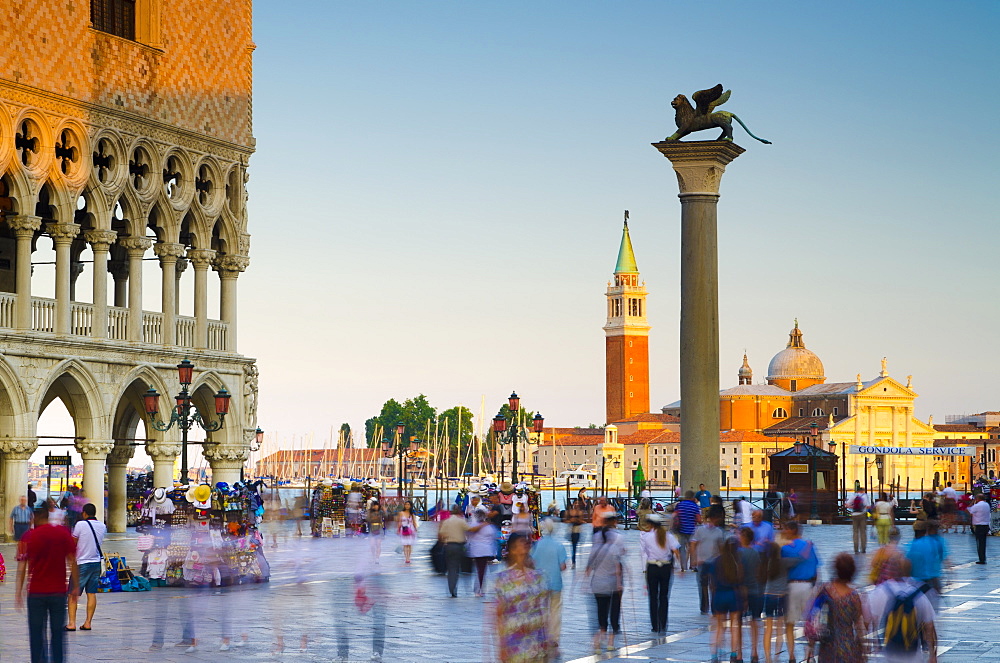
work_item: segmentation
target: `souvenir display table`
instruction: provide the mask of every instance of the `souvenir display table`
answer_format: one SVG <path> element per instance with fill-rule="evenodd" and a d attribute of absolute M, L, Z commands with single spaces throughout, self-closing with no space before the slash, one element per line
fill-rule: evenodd
<path fill-rule="evenodd" d="M 310 506 L 311 534 L 315 537 L 330 537 L 339 536 L 344 532 L 346 512 L 346 492 L 343 484 L 334 482 L 328 479 L 314 489 L 311 498 Z"/>
<path fill-rule="evenodd" d="M 218 586 L 268 581 L 269 567 L 262 550 L 262 538 L 257 527 L 264 512 L 257 484 L 236 483 L 232 487 L 221 481 L 214 488 L 207 484 L 178 487 L 169 492 L 163 488 L 156 488 L 147 497 L 137 530 L 140 534 L 136 547 L 144 554 L 142 574 L 157 586 Z"/>
<path fill-rule="evenodd" d="M 464 509 L 473 494 L 478 494 L 486 508 L 498 513 L 493 522 L 498 531 L 498 557 L 502 559 L 506 556 L 507 542 L 512 532 L 520 530 L 528 534 L 533 539 L 538 539 L 538 524 L 540 513 L 541 496 L 534 488 L 524 481 L 514 485 L 507 481 L 498 485 L 494 483 L 472 484 L 455 499 Z"/>

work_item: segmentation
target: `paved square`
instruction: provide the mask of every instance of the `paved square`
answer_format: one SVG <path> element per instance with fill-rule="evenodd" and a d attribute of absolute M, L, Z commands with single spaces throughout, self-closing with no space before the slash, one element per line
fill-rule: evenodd
<path fill-rule="evenodd" d="M 368 541 L 282 536 L 277 550 L 267 550 L 273 573 L 271 583 L 218 590 L 159 588 L 150 592 L 101 594 L 93 632 L 67 633 L 70 661 L 290 661 L 371 660 L 374 627 L 381 615 L 385 620 L 384 662 L 485 662 L 496 661 L 490 627 L 492 600 L 474 598 L 468 578 L 463 578 L 458 600 L 448 597 L 444 579 L 431 573 L 427 553 L 434 536 L 434 525 L 424 524 L 411 566 L 404 565 L 394 535 L 386 538 L 376 576 L 386 592 L 374 609 L 362 615 L 354 603 L 354 575 L 371 565 Z M 562 642 L 563 660 L 581 663 L 600 660 L 701 662 L 709 659 L 707 619 L 698 613 L 695 577 L 689 573 L 676 576 L 671 596 L 669 633 L 663 640 L 651 640 L 635 531 L 627 531 L 630 584 L 626 587 L 622 612 L 623 630 L 618 651 L 595 657 L 590 650 L 592 596 L 584 590 L 583 569 L 590 542 L 581 547 L 577 570 L 566 571 Z M 946 534 L 952 562 L 939 620 L 941 661 L 999 661 L 1000 556 L 984 567 L 976 565 L 972 535 Z M 8 565 L 8 581 L 0 586 L 0 661 L 28 661 L 26 616 L 14 610 L 15 561 L 13 545 L 0 546 Z M 816 542 L 825 570 L 834 553 L 851 546 L 848 526 L 809 527 L 805 533 Z M 124 553 L 133 565 L 140 559 L 131 535 L 111 535 L 105 549 Z M 199 649 L 191 654 L 173 645 L 181 640 L 182 620 L 190 615 Z M 164 648 L 150 652 L 157 626 L 164 630 Z M 219 652 L 224 632 L 231 633 L 233 648 Z M 990 538 L 990 553 L 1000 554 L 1000 543 Z M 904 544 L 910 537 L 909 528 L 904 526 Z"/>

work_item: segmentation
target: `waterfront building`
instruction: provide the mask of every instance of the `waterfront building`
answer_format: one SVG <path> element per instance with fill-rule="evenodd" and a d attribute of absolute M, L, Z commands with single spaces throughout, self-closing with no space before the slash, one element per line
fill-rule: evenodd
<path fill-rule="evenodd" d="M 26 488 L 28 460 L 38 447 L 37 419 L 54 399 L 61 399 L 73 420 L 75 452 L 84 460 L 83 488 L 113 532 L 125 530 L 125 470 L 136 445 L 143 445 L 153 460 L 156 485 L 170 485 L 179 448 L 179 431 L 136 433 L 144 416 L 142 396 L 151 385 L 168 400 L 178 389 L 176 364 L 187 358 L 198 367 L 190 391 L 199 410 L 214 415 L 213 395 L 225 388 L 233 397 L 225 426 L 191 451 L 204 453 L 216 481 L 238 481 L 256 425 L 257 371 L 253 360 L 239 353 L 237 341 L 237 279 L 250 263 L 246 200 L 247 165 L 255 146 L 251 130 L 251 2 L 201 3 L 188 0 L 90 1 L 37 0 L 28 7 L 6 2 L 0 10 L 0 39 L 9 46 L 0 51 L 0 486 L 0 510 L 6 515 Z M 218 276 L 218 304 L 208 302 L 211 271 Z M 50 248 L 55 260 L 36 258 Z"/>

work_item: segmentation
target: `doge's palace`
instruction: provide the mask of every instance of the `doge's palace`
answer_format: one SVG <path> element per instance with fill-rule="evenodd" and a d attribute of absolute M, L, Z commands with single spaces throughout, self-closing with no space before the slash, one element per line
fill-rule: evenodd
<path fill-rule="evenodd" d="M 199 411 L 214 413 L 213 395 L 224 388 L 234 396 L 223 428 L 188 451 L 205 454 L 216 481 L 237 481 L 256 425 L 257 369 L 237 348 L 237 282 L 249 262 L 246 198 L 247 164 L 255 146 L 251 128 L 252 9 L 250 0 L 208 3 L 197 0 L 11 0 L 0 4 L 0 267 L 0 507 L 7 538 L 8 513 L 26 489 L 28 460 L 38 445 L 37 419 L 52 399 L 61 399 L 75 422 L 75 447 L 84 459 L 84 491 L 102 512 L 105 485 L 109 494 L 106 520 L 111 531 L 125 531 L 125 466 L 140 443 L 153 459 L 156 485 L 169 485 L 180 446 L 177 428 L 161 434 L 148 425 L 145 439 L 135 439 L 143 413 L 142 394 L 151 386 L 168 398 L 178 390 L 176 365 L 187 357 L 198 367 L 191 389 Z M 209 319 L 209 278 L 218 278 L 218 319 Z M 160 279 L 143 279 L 143 261 L 158 265 Z M 35 257 L 51 246 L 55 265 Z M 143 310 L 143 301 L 159 301 L 159 309 Z M 80 301 L 77 291 L 92 292 L 91 301 Z M 194 315 L 180 315 L 181 301 Z"/>

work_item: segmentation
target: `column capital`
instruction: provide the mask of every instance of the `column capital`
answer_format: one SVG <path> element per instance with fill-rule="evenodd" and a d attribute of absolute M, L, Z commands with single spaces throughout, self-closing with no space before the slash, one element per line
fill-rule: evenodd
<path fill-rule="evenodd" d="M 108 262 L 108 270 L 116 280 L 127 278 L 129 271 L 129 266 L 127 261 L 121 260 L 112 260 Z"/>
<path fill-rule="evenodd" d="M 237 467 L 246 461 L 249 457 L 249 451 L 246 447 L 204 443 L 203 448 L 203 456 L 207 459 L 212 462 L 213 466 L 218 464 L 235 463 Z"/>
<path fill-rule="evenodd" d="M 116 444 L 108 455 L 107 460 L 108 465 L 113 465 L 122 466 L 127 465 L 128 461 L 134 456 L 135 451 L 135 447 L 130 444 Z"/>
<path fill-rule="evenodd" d="M 722 176 L 728 164 L 746 150 L 731 141 L 698 141 L 686 142 L 672 141 L 652 144 L 660 153 L 671 161 L 676 174 L 681 196 L 692 194 L 718 194 Z"/>
<path fill-rule="evenodd" d="M 166 262 L 175 261 L 184 255 L 185 245 L 178 243 L 162 242 L 158 242 L 153 245 L 153 251 L 156 256 L 160 258 L 161 262 Z"/>
<path fill-rule="evenodd" d="M 175 271 L 177 278 L 180 278 L 181 274 L 185 271 L 188 266 L 190 261 L 184 257 L 179 257 L 176 262 L 175 267 Z"/>
<path fill-rule="evenodd" d="M 94 251 L 108 251 L 117 238 L 117 232 L 112 230 L 89 230 L 84 233 L 84 238 L 91 246 Z"/>
<path fill-rule="evenodd" d="M 68 244 L 75 240 L 81 229 L 80 224 L 70 223 L 66 223 L 54 222 L 46 224 L 45 229 L 48 235 L 53 239 L 56 244 Z"/>
<path fill-rule="evenodd" d="M 207 269 L 211 264 L 215 257 L 216 253 L 214 250 L 204 249 L 191 249 L 186 252 L 186 257 L 193 264 L 196 269 Z"/>
<path fill-rule="evenodd" d="M 14 232 L 15 236 L 20 236 L 25 235 L 30 237 L 41 228 L 41 217 L 32 215 L 18 215 L 14 216 L 7 216 L 6 221 L 10 229 Z"/>
<path fill-rule="evenodd" d="M 75 448 L 80 453 L 84 460 L 104 460 L 115 447 L 115 443 L 110 441 L 84 440 L 86 441 L 76 443 Z"/>
<path fill-rule="evenodd" d="M 146 451 L 149 456 L 155 459 L 169 459 L 174 458 L 180 454 L 182 450 L 180 444 L 169 442 L 155 442 L 146 444 Z"/>
<path fill-rule="evenodd" d="M 151 239 L 144 237 L 123 237 L 118 239 L 118 245 L 126 249 L 130 257 L 141 257 L 153 244 Z"/>
<path fill-rule="evenodd" d="M 224 277 L 227 273 L 232 276 L 236 276 L 247 268 L 250 260 L 248 256 L 234 255 L 223 255 L 216 258 L 213 263 L 213 269 L 221 274 L 219 275 Z"/>
<path fill-rule="evenodd" d="M 11 460 L 27 460 L 34 453 L 38 446 L 37 438 L 2 438 L 0 441 L 0 453 L 3 453 L 6 459 Z"/>

